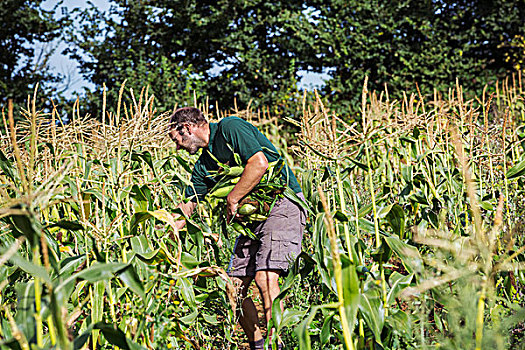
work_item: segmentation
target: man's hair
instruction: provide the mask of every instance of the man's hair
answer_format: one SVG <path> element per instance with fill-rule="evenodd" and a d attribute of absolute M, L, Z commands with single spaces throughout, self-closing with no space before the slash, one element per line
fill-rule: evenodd
<path fill-rule="evenodd" d="M 173 114 L 170 119 L 170 130 L 172 129 L 181 127 L 184 124 L 192 124 L 199 125 L 207 122 L 202 112 L 198 108 L 190 107 L 184 107 L 176 110 Z"/>

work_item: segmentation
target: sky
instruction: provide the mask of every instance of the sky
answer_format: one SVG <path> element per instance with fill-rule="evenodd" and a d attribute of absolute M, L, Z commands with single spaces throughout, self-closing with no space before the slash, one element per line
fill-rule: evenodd
<path fill-rule="evenodd" d="M 85 80 L 81 75 L 76 61 L 70 59 L 61 53 L 67 46 L 62 42 L 55 41 L 52 45 L 58 45 L 54 53 L 50 58 L 49 63 L 53 71 L 69 77 L 70 82 L 68 88 L 65 92 L 65 95 L 68 99 L 83 92 L 85 87 L 89 89 L 93 89 L 94 85 Z M 84 8 L 88 7 L 88 2 L 84 0 L 64 0 L 62 5 L 70 11 L 76 8 Z M 46 10 L 52 10 L 60 0 L 45 0 L 42 4 L 42 8 Z M 103 10 L 109 10 L 109 1 L 101 0 L 91 0 L 96 6 Z"/>
<path fill-rule="evenodd" d="M 69 77 L 69 82 L 68 87 L 65 91 L 65 97 L 70 98 L 79 95 L 87 88 L 91 90 L 94 89 L 94 85 L 90 83 L 81 76 L 76 61 L 70 59 L 61 53 L 66 47 L 65 43 L 55 42 L 50 45 L 59 45 L 51 57 L 49 63 L 53 71 Z M 298 72 L 300 79 L 299 88 L 310 90 L 317 88 L 323 85 L 323 81 L 330 77 L 326 74 L 322 74 L 303 71 Z M 84 8 L 88 7 L 88 1 L 82 0 L 64 0 L 62 5 L 70 11 L 76 8 Z M 108 10 L 110 6 L 110 2 L 106 0 L 91 0 L 91 2 L 101 10 Z M 46 10 L 52 10 L 60 0 L 45 0 L 41 6 Z M 63 85 L 59 88 L 65 87 Z"/>

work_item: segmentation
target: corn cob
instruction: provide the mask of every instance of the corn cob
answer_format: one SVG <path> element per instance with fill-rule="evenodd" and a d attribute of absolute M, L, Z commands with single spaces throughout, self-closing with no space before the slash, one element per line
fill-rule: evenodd
<path fill-rule="evenodd" d="M 237 177 L 241 175 L 244 170 L 244 167 L 240 166 L 233 166 L 235 167 L 231 167 L 223 168 L 223 169 L 219 174 L 233 177 Z"/>
<path fill-rule="evenodd" d="M 256 213 L 249 214 L 247 218 L 251 221 L 260 221 L 258 222 L 265 221 L 268 217 L 268 216 Z"/>
<path fill-rule="evenodd" d="M 223 198 L 228 196 L 228 195 L 234 187 L 236 185 L 229 185 L 215 190 L 209 195 L 212 197 Z"/>
<path fill-rule="evenodd" d="M 248 236 L 253 239 L 258 239 L 250 229 L 248 225 L 251 223 L 258 223 L 266 220 L 277 199 L 282 197 L 285 187 L 281 178 L 281 171 L 284 165 L 283 159 L 269 163 L 269 168 L 259 183 L 239 204 L 237 213 L 242 216 L 236 217 L 234 223 L 226 223 L 230 229 L 240 235 Z M 226 204 L 226 198 L 240 178 L 244 170 L 244 166 L 231 166 L 217 162 L 220 168 L 214 175 L 219 176 L 218 181 L 212 189 L 207 197 L 208 202 L 215 212 L 214 219 L 225 222 Z"/>
<path fill-rule="evenodd" d="M 242 215 L 249 215 L 254 214 L 257 210 L 258 208 L 255 206 L 249 203 L 247 203 L 243 205 L 238 209 L 238 213 Z"/>

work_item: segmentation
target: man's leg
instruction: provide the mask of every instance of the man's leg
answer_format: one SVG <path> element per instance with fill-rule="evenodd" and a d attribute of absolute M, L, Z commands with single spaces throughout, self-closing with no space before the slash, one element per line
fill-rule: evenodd
<path fill-rule="evenodd" d="M 237 297 L 241 304 L 241 311 L 239 321 L 247 337 L 250 342 L 258 341 L 262 339 L 262 335 L 258 320 L 257 310 L 251 298 L 247 296 L 250 284 L 253 280 L 253 277 L 233 277 L 234 281 L 237 287 Z"/>
<path fill-rule="evenodd" d="M 267 323 L 271 319 L 272 315 L 272 305 L 274 300 L 278 295 L 280 293 L 280 289 L 278 281 L 281 270 L 261 270 L 256 272 L 255 279 L 256 284 L 259 289 L 260 293 L 262 297 L 265 315 Z M 282 313 L 284 310 L 284 306 L 282 300 L 280 304 Z M 268 330 L 268 335 L 271 337 L 273 330 Z"/>

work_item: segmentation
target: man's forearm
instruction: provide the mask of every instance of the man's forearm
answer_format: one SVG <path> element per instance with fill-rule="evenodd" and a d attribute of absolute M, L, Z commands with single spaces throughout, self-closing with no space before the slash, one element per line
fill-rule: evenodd
<path fill-rule="evenodd" d="M 238 182 L 228 196 L 228 202 L 237 203 L 253 189 L 260 181 L 266 171 L 268 167 L 268 162 L 266 158 L 262 152 L 258 152 L 253 156 L 249 159 L 241 176 Z"/>

